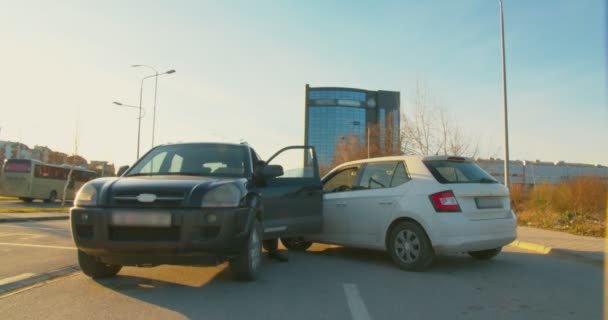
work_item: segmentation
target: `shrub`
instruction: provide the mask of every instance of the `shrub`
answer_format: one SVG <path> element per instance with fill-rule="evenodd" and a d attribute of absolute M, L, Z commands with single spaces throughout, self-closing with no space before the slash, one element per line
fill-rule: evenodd
<path fill-rule="evenodd" d="M 563 230 L 578 234 L 597 236 L 605 236 L 606 215 L 608 192 L 608 183 L 597 177 L 581 177 L 559 184 L 541 184 L 528 189 L 520 185 L 513 185 L 511 189 L 513 208 L 517 213 L 519 223 L 543 228 Z"/>

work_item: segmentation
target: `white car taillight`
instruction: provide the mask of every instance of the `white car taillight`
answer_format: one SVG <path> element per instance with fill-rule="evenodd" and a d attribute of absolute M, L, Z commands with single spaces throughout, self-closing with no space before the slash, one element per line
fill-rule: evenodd
<path fill-rule="evenodd" d="M 461 212 L 461 209 L 452 191 L 441 191 L 443 192 L 436 193 L 429 196 L 430 199 L 437 213 L 438 212 Z"/>

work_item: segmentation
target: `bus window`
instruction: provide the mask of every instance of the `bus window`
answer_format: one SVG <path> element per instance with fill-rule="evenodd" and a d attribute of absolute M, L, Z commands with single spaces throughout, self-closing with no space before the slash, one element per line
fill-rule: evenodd
<path fill-rule="evenodd" d="M 31 169 L 31 161 L 27 160 L 8 160 L 5 165 L 4 172 L 12 172 L 29 173 Z"/>

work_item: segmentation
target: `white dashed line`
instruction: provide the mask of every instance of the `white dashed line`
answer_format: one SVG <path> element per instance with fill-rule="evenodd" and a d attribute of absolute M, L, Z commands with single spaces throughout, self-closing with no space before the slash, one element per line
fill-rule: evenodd
<path fill-rule="evenodd" d="M 26 279 L 30 278 L 36 275 L 37 274 L 29 273 L 24 273 L 19 275 L 7 278 L 1 279 L 0 280 L 0 286 L 7 284 L 17 282 Z"/>
<path fill-rule="evenodd" d="M 368 312 L 366 307 L 361 297 L 358 289 L 355 284 L 345 283 L 343 285 L 349 308 L 353 320 L 369 320 L 371 319 Z"/>
<path fill-rule="evenodd" d="M 58 249 L 69 250 L 73 250 L 77 249 L 75 247 L 57 246 L 42 245 L 26 244 L 10 243 L 0 242 L 0 245 L 13 246 L 29 247 L 42 248 Z"/>

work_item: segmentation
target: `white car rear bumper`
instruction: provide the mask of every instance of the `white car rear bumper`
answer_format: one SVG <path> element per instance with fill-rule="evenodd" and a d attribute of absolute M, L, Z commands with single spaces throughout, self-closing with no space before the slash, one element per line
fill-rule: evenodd
<path fill-rule="evenodd" d="M 462 253 L 462 252 L 486 250 L 504 246 L 515 240 L 517 236 L 516 231 L 516 220 L 515 216 L 512 212 L 508 218 L 481 220 L 470 220 L 461 215 L 455 216 L 446 216 L 439 218 L 441 227 L 441 232 L 432 239 L 434 249 L 436 254 Z"/>

